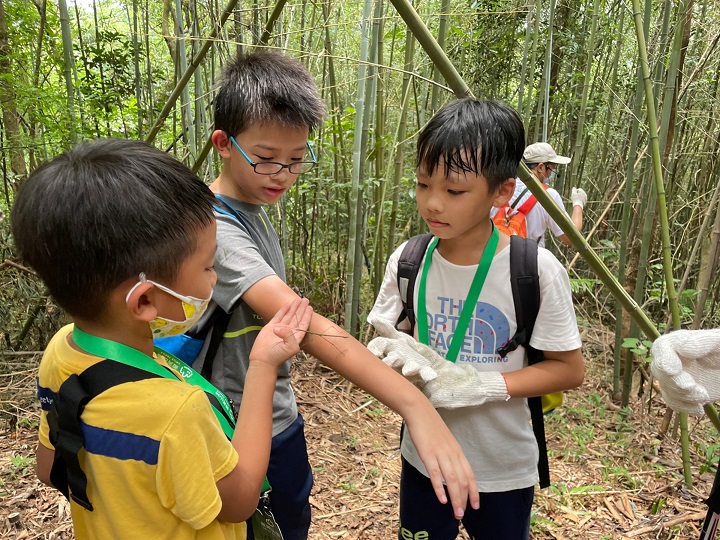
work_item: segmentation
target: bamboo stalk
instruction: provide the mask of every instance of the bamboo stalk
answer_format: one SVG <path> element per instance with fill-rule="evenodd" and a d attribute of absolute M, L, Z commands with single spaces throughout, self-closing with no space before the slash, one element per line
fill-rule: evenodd
<path fill-rule="evenodd" d="M 257 43 L 258 46 L 266 46 L 267 44 L 273 29 L 273 27 L 278 20 L 287 2 L 286 0 L 278 0 L 274 7 L 272 12 L 269 17 L 264 29 L 263 33 Z"/>
<path fill-rule="evenodd" d="M 238 0 L 229 0 L 223 12 L 217 25 L 211 32 L 186 70 L 182 75 L 155 121 L 148 134 L 145 140 L 150 144 L 154 141 L 160 129 L 174 107 L 175 103 L 180 96 L 188 82 L 212 46 L 220 31 L 238 3 Z"/>
<path fill-rule="evenodd" d="M 408 27 L 442 75 L 457 97 L 467 97 L 472 95 L 470 89 L 452 64 L 443 50 L 425 25 L 412 5 L 408 0 L 391 0 L 393 5 Z"/>
<path fill-rule="evenodd" d="M 63 48 L 63 73 L 66 86 L 67 112 L 69 120 L 69 140 L 74 145 L 77 141 L 74 92 L 75 92 L 72 76 L 72 68 L 74 65 L 73 51 L 69 17 L 66 0 L 58 0 Z"/>
<path fill-rule="evenodd" d="M 356 99 L 353 150 L 352 184 L 349 208 L 350 222 L 348 228 L 348 242 L 346 266 L 346 282 L 347 286 L 345 308 L 345 330 L 352 335 L 357 335 L 357 305 L 353 304 L 354 291 L 359 285 L 362 267 L 358 263 L 356 256 L 358 248 L 357 243 L 361 241 L 358 237 L 361 229 L 359 216 L 362 194 L 360 183 L 361 162 L 363 158 L 361 151 L 362 147 L 362 120 L 365 108 L 367 67 L 369 51 L 369 36 L 368 27 L 372 10 L 372 0 L 365 0 L 361 26 L 361 42 L 360 57 L 358 63 L 358 82 Z"/>

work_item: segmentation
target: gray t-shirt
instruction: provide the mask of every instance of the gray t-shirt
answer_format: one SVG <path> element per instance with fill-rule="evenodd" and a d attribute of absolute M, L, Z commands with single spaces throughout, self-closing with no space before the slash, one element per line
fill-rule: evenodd
<path fill-rule="evenodd" d="M 218 278 L 205 322 L 217 305 L 228 313 L 232 308 L 232 315 L 215 357 L 212 371 L 211 382 L 233 400 L 236 414 L 241 403 L 251 349 L 258 332 L 266 322 L 241 300 L 243 294 L 261 279 L 273 275 L 286 279 L 284 263 L 277 235 L 262 207 L 222 196 L 242 218 L 241 224 L 222 202 L 218 206 L 229 213 L 215 212 L 217 220 L 217 250 L 215 258 L 215 268 Z M 298 414 L 290 377 L 291 360 L 279 368 L 273 402 L 273 436 L 283 431 L 294 422 Z M 193 366 L 199 372 L 202 368 L 205 353 L 203 350 Z M 205 350 L 213 333 L 209 331 L 206 339 Z"/>

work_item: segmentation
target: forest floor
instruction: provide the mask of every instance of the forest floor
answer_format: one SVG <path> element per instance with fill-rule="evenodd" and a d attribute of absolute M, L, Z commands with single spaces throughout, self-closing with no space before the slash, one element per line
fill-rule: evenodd
<path fill-rule="evenodd" d="M 565 404 L 546 419 L 552 487 L 536 491 L 531 538 L 537 539 L 698 539 L 706 509 L 703 501 L 709 493 L 714 471 L 719 440 L 706 420 L 690 418 L 690 430 L 693 488 L 684 488 L 678 438 L 658 435 L 664 408 L 659 397 L 653 397 L 649 408 L 646 394 L 641 401 L 637 391 L 626 415 L 611 399 L 611 335 L 587 327 L 582 330 L 588 373 L 582 388 L 566 393 Z M 397 538 L 398 519 L 399 443 L 399 417 L 373 399 L 312 359 L 297 361 L 294 376 L 297 399 L 305 419 L 311 462 L 315 472 L 315 486 L 312 493 L 313 520 L 310 539 L 388 540 Z M 68 505 L 60 494 L 38 483 L 33 470 L 39 408 L 33 400 L 38 356 L 0 357 L 0 402 L 4 423 L 0 437 L 0 536 L 4 539 L 68 539 L 73 537 Z"/>

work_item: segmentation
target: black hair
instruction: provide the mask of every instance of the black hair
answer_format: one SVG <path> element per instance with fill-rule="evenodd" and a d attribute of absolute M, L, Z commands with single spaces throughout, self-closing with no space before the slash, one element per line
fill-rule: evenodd
<path fill-rule="evenodd" d="M 496 190 L 506 179 L 515 177 L 525 148 L 525 133 L 523 123 L 516 111 L 507 105 L 498 102 L 477 100 L 472 98 L 465 98 L 452 101 L 443 106 L 420 132 L 417 145 L 417 167 L 425 174 L 432 175 L 442 160 L 446 176 L 452 170 L 472 172 L 485 177 L 492 191 Z"/>
<path fill-rule="evenodd" d="M 218 92 L 215 98 L 214 125 L 216 130 L 222 130 L 233 136 L 238 135 L 256 123 L 278 122 L 289 127 L 306 127 L 311 130 L 321 123 L 325 112 L 325 105 L 309 72 L 300 61 L 280 53 L 261 50 L 247 55 L 240 54 L 224 68 Z"/>
<path fill-rule="evenodd" d="M 197 247 L 197 234 L 214 221 L 212 209 L 215 199 L 208 187 L 184 165 L 166 153 L 142 142 L 120 139 L 104 139 L 84 143 L 35 170 L 20 188 L 12 210 L 12 232 L 20 255 L 40 276 L 59 305 L 72 316 L 91 320 L 102 315 L 111 291 L 124 281 L 145 271 L 148 278 L 171 286 L 177 277 L 181 264 Z"/>

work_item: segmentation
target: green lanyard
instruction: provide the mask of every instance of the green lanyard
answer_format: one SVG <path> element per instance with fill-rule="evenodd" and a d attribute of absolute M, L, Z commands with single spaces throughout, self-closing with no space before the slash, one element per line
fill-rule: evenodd
<path fill-rule="evenodd" d="M 478 266 L 454 332 L 452 341 L 445 356 L 448 361 L 455 362 L 464 339 L 470 320 L 475 309 L 483 286 L 492 262 L 499 240 L 498 230 L 494 226 Z M 439 240 L 436 236 L 429 245 L 419 283 L 418 294 L 417 324 L 419 341 L 427 345 L 429 344 L 428 324 L 426 306 L 426 283 L 433 253 Z"/>
<path fill-rule="evenodd" d="M 164 378 L 178 380 L 177 376 L 150 357 L 136 349 L 123 344 L 86 333 L 75 326 L 73 330 L 73 339 L 77 346 L 87 352 L 96 356 L 114 361 L 149 372 Z M 203 390 L 206 394 L 214 396 L 220 405 L 222 412 L 211 401 L 211 405 L 224 433 L 228 439 L 232 439 L 235 427 L 233 410 L 229 400 L 225 394 L 215 387 L 192 368 L 173 355 L 155 346 L 154 352 L 164 358 L 170 367 L 180 373 L 184 381 Z M 262 488 L 265 492 L 270 487 L 266 477 Z"/>

